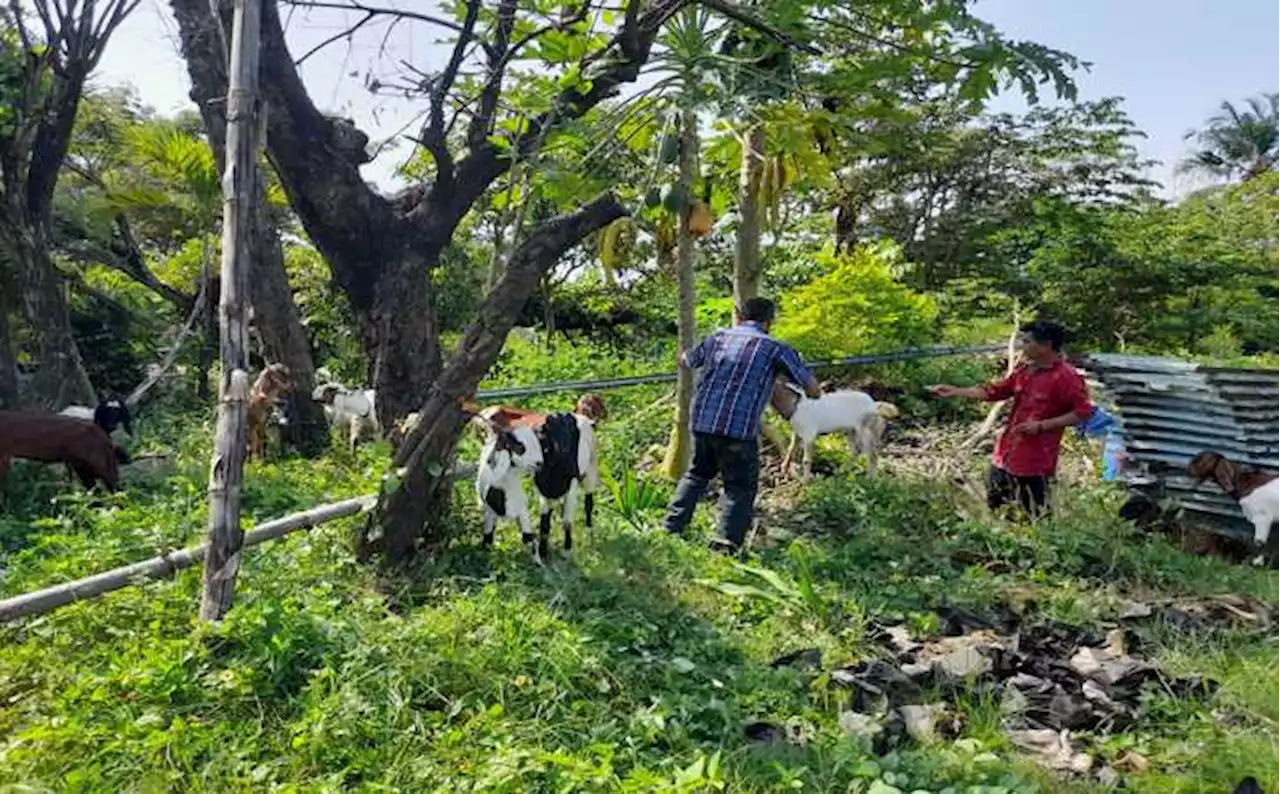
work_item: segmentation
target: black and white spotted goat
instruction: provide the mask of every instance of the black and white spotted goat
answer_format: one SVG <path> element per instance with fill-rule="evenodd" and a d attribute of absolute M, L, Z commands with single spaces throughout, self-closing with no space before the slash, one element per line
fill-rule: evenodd
<path fill-rule="evenodd" d="M 489 434 L 480 457 L 476 478 L 477 490 L 484 516 L 483 546 L 492 547 L 496 525 L 499 519 L 512 519 L 519 525 L 523 541 L 539 564 L 549 556 L 552 512 L 557 505 L 561 506 L 565 534 L 564 551 L 572 551 L 572 531 L 579 493 L 583 494 L 587 530 L 593 526 L 594 494 L 600 482 L 594 419 L 582 412 L 552 414 L 539 421 L 512 421 L 511 410 L 496 407 L 482 411 L 477 419 Z M 540 499 L 540 523 L 538 540 L 535 546 L 530 516 L 522 480 L 525 473 L 531 473 Z"/>

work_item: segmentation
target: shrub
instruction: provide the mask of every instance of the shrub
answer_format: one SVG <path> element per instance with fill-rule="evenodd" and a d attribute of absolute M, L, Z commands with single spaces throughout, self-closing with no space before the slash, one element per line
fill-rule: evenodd
<path fill-rule="evenodd" d="M 900 250 L 894 244 L 883 243 L 861 247 L 845 255 L 835 255 L 828 250 L 818 255 L 821 264 L 829 265 L 829 272 L 784 295 L 775 334 L 793 345 L 805 358 L 826 359 L 928 344 L 932 341 L 937 308 L 930 297 L 912 291 L 898 280 L 894 271 L 902 267 Z"/>

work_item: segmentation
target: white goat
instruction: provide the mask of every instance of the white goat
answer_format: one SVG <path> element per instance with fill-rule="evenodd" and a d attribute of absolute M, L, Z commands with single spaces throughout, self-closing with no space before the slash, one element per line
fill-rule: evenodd
<path fill-rule="evenodd" d="M 572 551 L 572 526 L 580 491 L 585 491 L 586 524 L 589 530 L 593 526 L 594 492 L 599 485 L 598 455 L 593 422 L 584 416 L 572 414 L 554 414 L 535 427 L 508 423 L 506 415 L 490 410 L 475 421 L 484 423 L 489 435 L 480 457 L 476 479 L 477 491 L 484 513 L 483 547 L 491 547 L 498 518 L 514 519 L 520 527 L 523 541 L 539 564 L 549 555 L 552 510 L 561 505 L 565 536 L 565 551 Z M 539 542 L 534 547 L 531 521 L 521 479 L 521 472 L 531 472 L 540 498 Z"/>
<path fill-rule="evenodd" d="M 376 409 L 376 395 L 373 389 L 360 390 L 347 388 L 335 383 L 329 383 L 316 388 L 312 395 L 312 399 L 323 404 L 326 417 L 331 426 L 339 428 L 347 435 L 350 450 L 354 453 L 357 444 L 364 438 L 376 439 L 381 435 Z"/>
<path fill-rule="evenodd" d="M 788 471 L 798 446 L 802 449 L 804 461 L 802 478 L 806 481 L 811 477 L 815 442 L 819 436 L 832 433 L 841 433 L 847 438 L 851 455 L 864 454 L 868 457 L 868 474 L 874 475 L 882 436 L 885 428 L 885 420 L 896 418 L 900 413 L 892 403 L 876 401 L 866 393 L 854 390 L 844 390 L 827 393 L 816 399 L 807 398 L 803 392 L 788 384 L 784 387 L 790 399 L 780 398 L 779 391 L 775 388 L 775 405 L 783 403 L 782 411 L 791 424 L 793 437 L 783 462 L 783 469 Z"/>

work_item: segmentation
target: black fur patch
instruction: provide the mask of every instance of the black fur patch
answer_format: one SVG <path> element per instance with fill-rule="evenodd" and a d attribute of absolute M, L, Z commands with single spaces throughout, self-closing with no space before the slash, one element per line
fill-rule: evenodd
<path fill-rule="evenodd" d="M 94 422 L 110 435 L 122 424 L 126 432 L 132 436 L 131 421 L 131 415 L 126 405 L 118 399 L 101 401 L 94 411 Z"/>
<path fill-rule="evenodd" d="M 495 514 L 501 517 L 506 517 L 506 494 L 505 490 L 491 486 L 485 493 L 484 502 Z"/>
<path fill-rule="evenodd" d="M 580 476 L 577 463 L 579 436 L 577 421 L 573 414 L 559 413 L 547 417 L 546 422 L 536 431 L 543 451 L 543 463 L 535 473 L 534 479 L 539 492 L 548 499 L 560 499 L 567 493 L 572 482 Z"/>

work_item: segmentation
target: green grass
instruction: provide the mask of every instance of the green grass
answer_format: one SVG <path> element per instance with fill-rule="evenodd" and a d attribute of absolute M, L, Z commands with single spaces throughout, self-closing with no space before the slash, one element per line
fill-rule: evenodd
<path fill-rule="evenodd" d="M 531 566 L 510 526 L 500 531 L 497 551 L 482 554 L 470 488 L 459 484 L 459 525 L 468 529 L 444 556 L 403 577 L 387 578 L 353 561 L 351 519 L 246 551 L 231 616 L 212 630 L 193 621 L 200 575 L 195 569 L 0 629 L 0 791 L 683 791 L 1018 792 L 1101 791 L 1095 783 L 1050 777 L 1013 753 L 999 728 L 997 704 L 976 697 L 960 704 L 966 727 L 962 739 L 879 757 L 838 728 L 844 697 L 820 671 L 773 670 L 768 662 L 785 651 L 818 646 L 825 671 L 875 652 L 864 635 L 868 619 L 899 615 L 921 633 L 939 629 L 931 609 L 944 601 L 978 607 L 1020 595 L 1031 614 L 1083 622 L 1110 618 L 1125 595 L 1248 592 L 1275 599 L 1277 574 L 1186 555 L 1165 541 L 1140 535 L 1115 519 L 1116 493 L 1083 489 L 1069 495 L 1060 520 L 1032 528 L 961 517 L 946 485 L 845 474 L 818 480 L 765 521 L 792 536 L 741 565 L 687 541 L 652 532 L 663 502 L 632 482 L 602 504 L 593 543 L 543 569 Z M 53 471 L 14 471 L 8 513 L 0 514 L 1 596 L 13 595 L 196 542 L 202 534 L 209 423 L 190 415 L 150 428 L 141 446 L 177 450 L 176 466 L 119 496 L 88 498 L 61 486 Z M 1135 751 L 1150 763 L 1129 785 L 1142 792 L 1226 792 L 1248 773 L 1276 791 L 1277 644 L 1223 631 L 1200 637 L 1156 636 L 1155 655 L 1170 670 L 1211 675 L 1224 686 L 1209 706 L 1152 697 L 1148 716 L 1128 733 L 1095 743 L 1104 759 Z M 365 447 L 353 458 L 336 447 L 327 459 L 253 465 L 246 478 L 245 509 L 252 522 L 375 489 L 386 450 Z M 607 466 L 623 485 L 639 450 L 665 436 L 665 409 L 632 419 L 662 394 L 661 389 L 619 396 L 605 436 Z M 745 742 L 743 725 L 756 720 L 796 725 L 805 745 L 760 749 Z M 694 529 L 709 532 L 712 510 L 702 510 Z"/>

